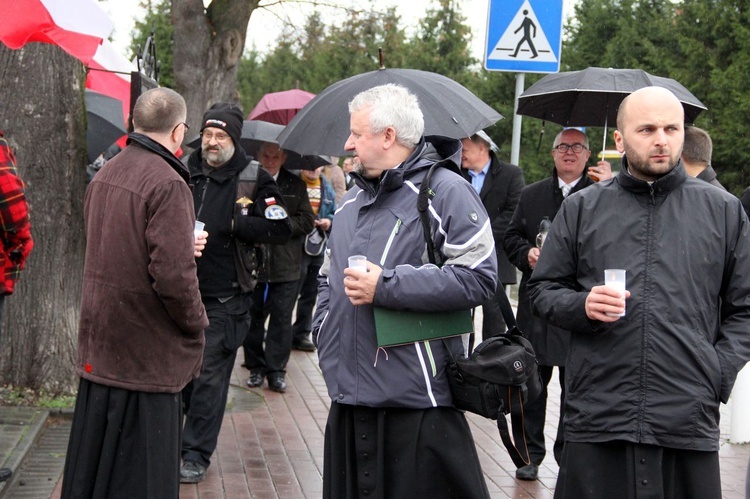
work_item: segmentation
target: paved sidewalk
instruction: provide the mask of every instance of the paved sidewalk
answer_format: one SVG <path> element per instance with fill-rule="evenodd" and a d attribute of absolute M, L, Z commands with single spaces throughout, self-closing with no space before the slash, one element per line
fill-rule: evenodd
<path fill-rule="evenodd" d="M 324 427 L 330 402 L 318 367 L 316 354 L 294 351 L 288 366 L 288 391 L 279 395 L 267 389 L 245 389 L 247 371 L 240 367 L 241 358 L 237 360 L 232 379 L 232 400 L 225 416 L 217 450 L 204 482 L 194 485 L 181 485 L 180 499 L 241 499 L 245 498 L 266 499 L 321 498 Z M 469 414 L 469 420 L 492 498 L 537 499 L 552 498 L 558 469 L 552 457 L 548 457 L 540 468 L 540 480 L 529 482 L 514 479 L 515 468 L 501 442 L 494 422 Z M 720 453 L 724 499 L 744 499 L 745 472 L 750 454 L 750 444 L 738 445 L 723 443 Z M 552 381 L 546 436 L 549 449 L 555 436 L 559 395 L 559 385 Z M 727 442 L 729 407 L 723 407 L 722 442 Z M 52 498 L 59 499 L 59 482 Z"/>

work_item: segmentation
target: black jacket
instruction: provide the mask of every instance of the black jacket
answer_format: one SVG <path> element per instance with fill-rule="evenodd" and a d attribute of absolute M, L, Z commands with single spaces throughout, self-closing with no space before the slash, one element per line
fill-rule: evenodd
<path fill-rule="evenodd" d="M 517 283 L 516 270 L 503 249 L 503 239 L 525 184 L 522 170 L 517 166 L 498 160 L 494 153 L 490 153 L 491 159 L 491 164 L 486 176 L 480 194 L 480 198 L 490 218 L 496 249 L 498 265 L 498 282 L 505 285 Z M 462 169 L 463 176 L 471 183 L 471 178 L 467 170 Z"/>
<path fill-rule="evenodd" d="M 281 244 L 273 243 L 264 246 L 264 263 L 259 276 L 259 282 L 286 282 L 295 281 L 300 279 L 304 237 L 313 230 L 315 216 L 310 203 L 305 182 L 282 166 L 279 172 L 276 181 L 285 201 L 291 226 L 291 239 Z"/>
<path fill-rule="evenodd" d="M 698 451 L 719 451 L 719 404 L 728 400 L 738 372 L 750 358 L 750 239 L 748 221 L 737 198 L 702 181 L 687 176 L 681 161 L 672 171 L 650 184 L 628 174 L 625 157 L 621 173 L 610 181 L 601 182 L 565 199 L 544 245 L 543 253 L 528 284 L 532 310 L 549 322 L 571 332 L 571 344 L 566 366 L 565 442 L 603 442 L 616 440 Z M 604 269 L 617 268 L 627 270 L 627 289 L 632 293 L 626 304 L 626 316 L 608 324 L 587 319 L 584 302 L 592 287 L 603 284 Z"/>
<path fill-rule="evenodd" d="M 285 207 L 284 199 L 272 177 L 261 169 L 259 173 L 256 193 L 248 216 L 236 215 L 237 177 L 250 160 L 242 148 L 237 147 L 231 160 L 219 168 L 209 167 L 203 162 L 200 149 L 194 150 L 188 161 L 196 215 L 196 219 L 205 223 L 205 229 L 209 234 L 206 247 L 201 257 L 197 259 L 197 270 L 202 296 L 224 297 L 240 292 L 235 265 L 235 237 L 246 243 L 282 243 L 289 240 L 291 231 L 289 218 L 279 219 L 266 218 L 267 207 L 275 205 Z"/>
<path fill-rule="evenodd" d="M 514 214 L 504 238 L 503 247 L 509 259 L 522 273 L 522 278 L 520 283 L 517 316 L 517 322 L 520 329 L 533 345 L 539 364 L 546 366 L 564 366 L 569 344 L 569 332 L 550 326 L 545 321 L 532 314 L 526 285 L 532 273 L 527 257 L 531 248 L 536 246 L 536 238 L 541 220 L 546 216 L 552 222 L 564 199 L 558 181 L 557 170 L 553 168 L 552 176 L 524 188 Z M 571 191 L 571 195 L 594 183 L 585 173 Z"/>
<path fill-rule="evenodd" d="M 722 189 L 726 190 L 722 184 L 718 181 L 716 171 L 709 165 L 703 170 L 698 174 L 696 178 L 703 180 L 713 185 Z"/>

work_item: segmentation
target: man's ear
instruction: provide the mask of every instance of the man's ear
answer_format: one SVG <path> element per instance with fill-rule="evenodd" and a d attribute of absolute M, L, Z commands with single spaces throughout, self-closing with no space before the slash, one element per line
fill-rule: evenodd
<path fill-rule="evenodd" d="M 389 148 L 397 142 L 396 132 L 394 128 L 389 126 L 390 127 L 386 127 L 383 133 L 384 135 L 384 142 L 383 144 L 385 149 Z"/>
<path fill-rule="evenodd" d="M 615 130 L 613 136 L 614 134 L 615 143 L 617 151 L 623 154 L 624 150 L 623 137 L 621 132 L 619 130 Z"/>

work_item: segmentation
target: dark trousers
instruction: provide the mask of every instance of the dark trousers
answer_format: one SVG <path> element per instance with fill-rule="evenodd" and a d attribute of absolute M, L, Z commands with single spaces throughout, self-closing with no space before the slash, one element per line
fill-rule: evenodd
<path fill-rule="evenodd" d="M 503 333 L 507 330 L 499 303 L 502 297 L 500 294 L 505 294 L 505 285 L 498 282 L 498 287 L 494 296 L 482 303 L 482 312 L 483 316 L 482 331 L 483 340 Z"/>
<path fill-rule="evenodd" d="M 261 282 L 257 285 L 253 294 L 253 303 L 251 309 L 251 321 L 250 330 L 243 345 L 246 367 L 252 372 L 262 372 L 268 374 L 283 374 L 291 353 L 292 339 L 292 314 L 298 290 L 298 281 L 278 283 L 268 283 L 266 292 L 266 285 Z M 265 328 L 265 318 L 264 307 L 268 313 L 269 323 L 267 334 Z"/>
<path fill-rule="evenodd" d="M 299 282 L 296 316 L 296 319 L 293 325 L 293 341 L 300 341 L 307 338 L 311 331 L 312 318 L 318 291 L 318 275 L 324 259 L 324 255 L 311 256 L 304 253 L 302 261 L 302 267 L 301 278 Z"/>
<path fill-rule="evenodd" d="M 65 462 L 61 499 L 84 498 L 95 499 L 166 498 L 177 499 L 179 494 L 179 450 L 182 413 L 181 393 L 150 393 L 133 391 L 101 385 L 85 379 L 80 379 L 75 409 Z"/>
<path fill-rule="evenodd" d="M 542 392 L 536 400 L 525 405 L 523 412 L 523 420 L 518 416 L 512 415 L 511 420 L 513 426 L 523 425 L 530 458 L 534 464 L 541 464 L 546 454 L 544 431 L 546 419 L 546 410 L 548 391 L 548 385 L 552 376 L 553 366 L 539 366 L 542 383 Z M 559 367 L 559 377 L 561 390 L 560 409 L 557 434 L 553 449 L 553 453 L 557 464 L 561 462 L 564 443 L 564 431 L 563 418 L 565 398 L 564 367 Z"/>
<path fill-rule="evenodd" d="M 204 350 L 203 367 L 200 376 L 187 385 L 183 392 L 185 408 L 185 424 L 182 445 L 182 457 L 184 461 L 195 461 L 208 468 L 212 454 L 216 448 L 227 400 L 230 379 L 238 348 L 243 342 L 249 330 L 249 319 L 250 299 L 248 295 L 238 295 L 223 303 L 215 298 L 204 298 L 204 302 L 209 320 L 209 325 L 205 332 L 206 341 Z"/>
<path fill-rule="evenodd" d="M 388 408 L 375 408 L 340 404 L 332 401 L 325 430 L 323 476 L 323 499 L 394 498 L 448 499 L 461 498 L 481 499 L 490 497 L 485 481 L 470 428 L 463 413 L 447 406 L 422 409 Z"/>
<path fill-rule="evenodd" d="M 598 443 L 566 442 L 554 494 L 554 499 L 718 499 L 722 497 L 718 452 L 675 449 L 620 441 L 611 441 Z"/>

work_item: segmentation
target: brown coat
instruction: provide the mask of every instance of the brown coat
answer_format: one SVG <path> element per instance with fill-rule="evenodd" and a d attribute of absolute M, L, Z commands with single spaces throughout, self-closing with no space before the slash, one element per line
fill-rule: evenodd
<path fill-rule="evenodd" d="M 184 178 L 186 174 L 178 160 L 164 148 L 143 135 L 131 134 L 131 143 L 99 171 L 86 191 L 84 211 L 87 244 L 85 258 L 80 325 L 76 371 L 79 376 L 100 384 L 137 391 L 177 393 L 200 372 L 204 341 L 203 330 L 209 325 L 198 287 L 194 249 L 193 223 L 195 219 L 192 195 Z"/>

